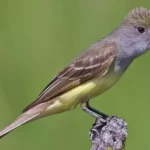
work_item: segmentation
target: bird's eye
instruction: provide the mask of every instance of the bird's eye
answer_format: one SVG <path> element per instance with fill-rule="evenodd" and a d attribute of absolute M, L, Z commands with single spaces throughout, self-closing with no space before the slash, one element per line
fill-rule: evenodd
<path fill-rule="evenodd" d="M 145 32 L 145 28 L 141 27 L 138 27 L 137 29 L 139 33 L 144 33 Z"/>

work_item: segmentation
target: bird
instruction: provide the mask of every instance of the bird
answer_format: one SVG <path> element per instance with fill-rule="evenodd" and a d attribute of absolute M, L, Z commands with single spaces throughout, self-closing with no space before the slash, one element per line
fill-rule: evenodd
<path fill-rule="evenodd" d="M 98 117 L 107 118 L 108 115 L 95 109 L 90 106 L 89 102 L 92 98 L 97 96 L 103 93 L 113 86 L 122 76 L 130 65 L 135 59 L 148 51 L 150 47 L 150 10 L 146 8 L 142 7 L 138 7 L 129 11 L 123 20 L 117 28 L 106 36 L 93 44 L 79 55 L 67 66 L 54 77 L 51 81 L 43 90 L 39 95 L 36 100 L 26 107 L 23 111 L 21 115 L 17 118 L 10 124 L 0 131 L 0 138 L 2 138 L 13 130 L 22 125 L 30 122 L 47 116 L 56 114 L 71 110 L 80 104 L 82 110 L 86 112 L 94 117 Z"/>

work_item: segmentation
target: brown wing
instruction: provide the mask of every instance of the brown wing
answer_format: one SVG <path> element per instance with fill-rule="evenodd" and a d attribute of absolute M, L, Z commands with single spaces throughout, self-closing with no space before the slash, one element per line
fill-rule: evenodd
<path fill-rule="evenodd" d="M 27 107 L 25 108 L 23 112 L 24 112 L 37 105 L 46 101 L 50 100 L 55 97 L 60 95 L 85 82 L 97 76 L 103 76 L 107 71 L 111 65 L 116 55 L 116 45 L 113 43 L 109 43 L 109 44 L 97 42 L 79 56 L 69 65 L 54 78 L 45 88 L 41 93 L 39 96 L 36 101 L 35 101 Z"/>

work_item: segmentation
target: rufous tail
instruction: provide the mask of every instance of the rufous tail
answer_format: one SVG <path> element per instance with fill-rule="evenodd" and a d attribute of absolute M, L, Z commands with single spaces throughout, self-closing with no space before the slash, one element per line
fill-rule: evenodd
<path fill-rule="evenodd" d="M 34 119 L 38 116 L 38 114 L 34 114 L 24 113 L 21 115 L 13 122 L 2 130 L 0 132 L 0 138 L 4 137 L 4 136 L 16 128 Z"/>

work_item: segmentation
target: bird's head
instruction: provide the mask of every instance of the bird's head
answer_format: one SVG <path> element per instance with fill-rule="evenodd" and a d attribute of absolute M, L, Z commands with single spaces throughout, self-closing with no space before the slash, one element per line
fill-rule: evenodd
<path fill-rule="evenodd" d="M 136 57 L 144 53 L 149 49 L 150 49 L 150 10 L 146 9 L 147 8 L 139 7 L 141 8 L 136 8 L 130 11 L 126 17 L 125 18 L 119 29 L 120 35 L 121 35 L 120 38 L 121 48 L 123 48 L 123 52 L 126 57 L 127 54 L 127 57 L 131 55 L 131 56 Z"/>

